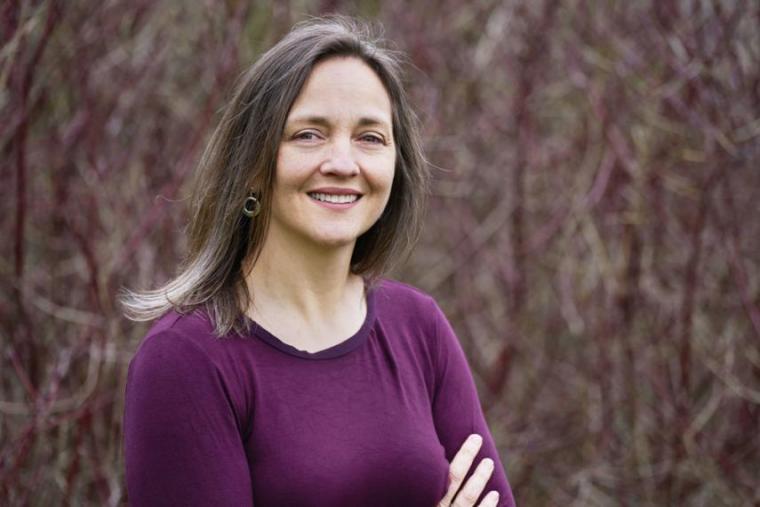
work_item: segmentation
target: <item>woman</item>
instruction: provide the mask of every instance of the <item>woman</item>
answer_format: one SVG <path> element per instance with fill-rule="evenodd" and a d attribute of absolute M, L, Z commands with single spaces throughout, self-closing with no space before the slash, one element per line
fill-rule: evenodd
<path fill-rule="evenodd" d="M 124 294 L 123 302 L 131 319 L 148 320 L 159 316 L 129 366 L 124 417 L 126 472 L 129 500 L 134 505 L 392 506 L 513 505 L 512 494 L 481 409 L 466 359 L 450 326 L 433 299 L 412 287 L 379 278 L 409 248 L 416 235 L 427 178 L 416 121 L 402 88 L 398 58 L 371 38 L 365 27 L 350 19 L 337 17 L 303 22 L 258 60 L 242 80 L 204 154 L 196 180 L 187 259 L 179 276 L 157 291 Z"/>

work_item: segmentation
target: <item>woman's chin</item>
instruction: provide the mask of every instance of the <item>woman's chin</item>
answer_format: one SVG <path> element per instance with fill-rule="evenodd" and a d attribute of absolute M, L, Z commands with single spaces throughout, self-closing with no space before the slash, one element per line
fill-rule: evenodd
<path fill-rule="evenodd" d="M 341 235 L 333 234 L 324 234 L 326 235 L 321 235 L 311 238 L 316 248 L 327 249 L 334 249 L 353 248 L 357 238 L 357 236 L 350 234 Z"/>

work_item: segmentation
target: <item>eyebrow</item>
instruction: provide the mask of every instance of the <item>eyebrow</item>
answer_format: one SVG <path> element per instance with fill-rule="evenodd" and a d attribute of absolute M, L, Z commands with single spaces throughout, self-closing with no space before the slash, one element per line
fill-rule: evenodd
<path fill-rule="evenodd" d="M 300 123 L 308 123 L 315 124 L 326 127 L 330 127 L 331 123 L 329 119 L 323 116 L 313 115 L 309 115 L 307 116 L 297 116 L 287 121 L 287 124 Z M 359 118 L 358 123 L 359 126 L 379 126 L 388 129 L 390 128 L 387 122 L 379 118 L 371 116 L 364 116 Z"/>

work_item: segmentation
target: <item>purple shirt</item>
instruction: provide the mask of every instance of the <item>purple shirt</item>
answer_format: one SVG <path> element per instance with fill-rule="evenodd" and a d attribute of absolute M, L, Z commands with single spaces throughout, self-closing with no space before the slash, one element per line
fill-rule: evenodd
<path fill-rule="evenodd" d="M 129 365 L 124 416 L 126 473 L 129 501 L 134 506 L 435 506 L 447 491 L 449 464 L 470 433 L 480 433 L 485 439 L 467 478 L 484 456 L 494 459 L 495 470 L 478 502 L 492 489 L 500 491 L 499 507 L 515 505 L 505 471 L 484 418 L 473 379 L 461 347 L 444 315 L 431 297 L 399 282 L 382 281 L 367 293 L 367 317 L 359 332 L 337 345 L 315 353 L 297 350 L 256 325 L 250 336 L 214 337 L 212 325 L 202 312 L 185 315 L 169 312 L 154 324 Z"/>

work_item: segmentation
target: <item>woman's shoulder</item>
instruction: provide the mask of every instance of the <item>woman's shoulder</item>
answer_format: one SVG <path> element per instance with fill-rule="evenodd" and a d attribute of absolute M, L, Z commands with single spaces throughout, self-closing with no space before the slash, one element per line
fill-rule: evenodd
<path fill-rule="evenodd" d="M 151 417 L 150 412 L 164 414 L 174 411 L 202 414 L 206 410 L 216 410 L 220 407 L 231 408 L 241 427 L 248 423 L 244 417 L 249 385 L 236 381 L 241 377 L 235 369 L 235 364 L 225 359 L 223 345 L 215 345 L 222 342 L 213 336 L 213 329 L 201 312 L 180 313 L 170 310 L 155 322 L 141 341 L 129 363 L 125 390 L 128 404 L 144 408 L 135 410 L 145 417 Z"/>
<path fill-rule="evenodd" d="M 377 298 L 389 301 L 394 301 L 402 304 L 429 305 L 434 302 L 433 297 L 421 289 L 407 283 L 387 278 L 383 278 L 376 282 L 373 288 Z"/>
<path fill-rule="evenodd" d="M 389 279 L 381 279 L 375 286 L 374 301 L 379 315 L 391 316 L 396 320 L 405 320 L 419 323 L 424 322 L 433 324 L 437 321 L 440 310 L 434 298 L 423 290 L 409 284 Z"/>
<path fill-rule="evenodd" d="M 176 355 L 185 356 L 192 355 L 199 359 L 208 355 L 207 349 L 209 344 L 213 343 L 213 327 L 204 311 L 198 310 L 182 313 L 175 310 L 169 310 L 152 324 L 137 346 L 133 360 L 148 355 Z"/>
<path fill-rule="evenodd" d="M 174 309 L 169 310 L 152 324 L 145 336 L 144 341 L 154 336 L 170 334 L 181 335 L 187 338 L 200 337 L 204 337 L 213 332 L 213 327 L 206 311 L 198 307 L 197 309 L 181 312 Z"/>

